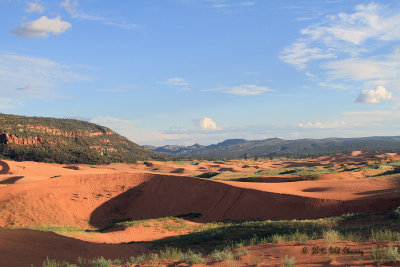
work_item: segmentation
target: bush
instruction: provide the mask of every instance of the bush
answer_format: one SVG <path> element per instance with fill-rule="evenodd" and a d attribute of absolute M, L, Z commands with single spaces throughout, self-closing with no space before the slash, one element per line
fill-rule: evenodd
<path fill-rule="evenodd" d="M 323 238 L 325 242 L 328 246 L 331 246 L 337 243 L 341 238 L 341 234 L 337 231 L 330 229 L 331 230 L 324 231 L 323 234 Z"/>
<path fill-rule="evenodd" d="M 400 206 L 395 209 L 393 211 L 392 209 L 391 216 L 394 220 L 395 219 L 400 219 Z"/>
<path fill-rule="evenodd" d="M 373 246 L 371 252 L 371 258 L 378 262 L 378 263 L 382 263 L 384 261 L 385 255 L 386 254 L 384 248 L 379 246 Z"/>
<path fill-rule="evenodd" d="M 295 262 L 295 258 L 294 256 L 289 258 L 288 254 L 287 256 L 286 254 L 285 257 L 282 261 L 283 267 L 290 267 L 294 266 L 294 265 L 296 261 Z"/>
<path fill-rule="evenodd" d="M 390 229 L 386 229 L 384 230 L 380 230 L 376 232 L 372 230 L 371 233 L 370 237 L 370 241 L 376 242 L 383 241 L 400 241 L 400 233 L 395 231 L 391 231 Z"/>
<path fill-rule="evenodd" d="M 183 256 L 181 260 L 186 263 L 190 265 L 190 266 L 194 264 L 203 264 L 205 263 L 205 259 L 203 258 L 201 253 L 196 253 L 190 250 L 188 250 Z"/>
<path fill-rule="evenodd" d="M 91 266 L 94 267 L 107 267 L 111 265 L 120 265 L 122 264 L 121 260 L 116 259 L 118 260 L 105 259 L 104 257 L 99 257 L 101 258 L 93 259 L 91 262 Z"/>
<path fill-rule="evenodd" d="M 45 261 L 42 263 L 42 267 L 78 267 L 77 265 L 73 264 L 70 263 L 66 261 L 58 262 L 55 260 L 51 260 L 47 257 Z"/>
<path fill-rule="evenodd" d="M 233 254 L 230 250 L 226 249 L 222 250 L 214 250 L 210 255 L 212 260 L 215 261 L 233 260 L 234 259 L 234 255 Z"/>
<path fill-rule="evenodd" d="M 387 260 L 395 262 L 400 260 L 400 253 L 398 252 L 398 248 L 396 247 L 393 248 L 392 244 L 389 244 L 389 246 L 387 250 L 386 251 L 386 256 L 385 254 Z"/>

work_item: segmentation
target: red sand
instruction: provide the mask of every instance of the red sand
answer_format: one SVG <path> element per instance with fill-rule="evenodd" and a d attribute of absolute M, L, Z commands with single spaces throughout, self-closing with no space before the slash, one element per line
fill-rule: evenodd
<path fill-rule="evenodd" d="M 347 172 L 327 175 L 316 181 L 298 181 L 298 177 L 265 177 L 263 182 L 255 182 L 257 178 L 248 182 L 218 181 L 189 177 L 183 175 L 196 175 L 211 171 L 256 172 L 258 168 L 279 168 L 295 166 L 312 166 L 394 159 L 399 155 L 357 152 L 352 154 L 293 161 L 269 161 L 265 162 L 235 161 L 223 163 L 201 162 L 195 165 L 190 163 L 183 164 L 155 162 L 149 167 L 142 164 L 113 164 L 102 166 L 47 164 L 43 163 L 6 161 L 1 164 L 0 175 L 0 227 L 42 226 L 53 225 L 74 226 L 84 228 L 104 227 L 110 224 L 112 220 L 157 218 L 192 213 L 199 213 L 203 215 L 195 222 L 262 219 L 300 219 L 328 217 L 347 213 L 384 211 L 400 205 L 399 176 L 364 178 L 361 172 L 352 178 Z M 154 227 L 134 226 L 123 230 L 100 234 L 79 236 L 91 243 L 50 233 L 22 230 L 0 230 L 0 266 L 28 266 L 32 263 L 38 265 L 48 256 L 57 259 L 74 260 L 80 255 L 90 258 L 102 256 L 112 258 L 126 258 L 145 250 L 144 246 L 100 244 L 98 242 L 116 243 L 132 241 L 152 240 L 185 233 L 181 231 L 156 231 Z M 294 253 L 300 248 L 293 244 L 266 244 L 249 249 L 252 255 L 262 254 L 263 266 L 275 266 L 280 263 L 282 253 Z M 327 264 L 317 257 L 299 257 L 300 266 L 314 261 L 317 267 Z M 241 168 L 246 164 L 250 168 Z"/>

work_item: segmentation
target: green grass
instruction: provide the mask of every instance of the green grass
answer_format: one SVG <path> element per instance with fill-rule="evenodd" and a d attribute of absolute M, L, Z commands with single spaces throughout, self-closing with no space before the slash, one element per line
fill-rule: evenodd
<path fill-rule="evenodd" d="M 173 223 L 175 229 L 190 229 L 195 231 L 189 234 L 145 242 L 153 252 L 158 250 L 159 253 L 144 254 L 130 259 L 131 263 L 155 262 L 168 259 L 191 264 L 198 262 L 203 262 L 206 258 L 215 261 L 236 261 L 248 252 L 241 247 L 252 246 L 266 243 L 295 241 L 304 243 L 310 240 L 323 239 L 329 245 L 333 245 L 341 240 L 346 241 L 363 242 L 400 241 L 400 225 L 397 218 L 393 218 L 392 214 L 398 210 L 398 208 L 390 211 L 370 214 L 351 214 L 321 219 L 307 220 L 255 221 L 218 223 L 209 223 L 193 227 L 187 224 L 183 219 L 170 217 L 150 220 L 118 222 L 114 225 L 135 225 L 151 221 L 160 222 L 160 227 Z M 50 231 L 68 234 L 85 232 L 85 230 L 73 227 L 55 226 L 32 227 L 33 230 Z M 395 247 L 384 249 L 386 254 L 382 256 L 381 247 L 375 247 L 372 254 L 375 260 L 390 258 L 395 259 L 398 252 Z M 99 258 L 97 262 L 105 262 L 108 260 Z"/>
<path fill-rule="evenodd" d="M 9 229 L 26 229 L 38 231 L 53 232 L 62 235 L 84 234 L 90 234 L 94 232 L 95 231 L 91 230 L 84 229 L 68 226 L 31 226 L 27 227 L 14 227 Z"/>
<path fill-rule="evenodd" d="M 369 214 L 350 214 L 322 219 L 308 220 L 258 221 L 237 222 L 206 224 L 202 227 L 198 228 L 193 232 L 185 235 L 170 237 L 159 240 L 148 242 L 155 248 L 169 246 L 167 247 L 190 248 L 196 250 L 201 250 L 211 253 L 213 249 L 206 248 L 215 248 L 220 250 L 229 244 L 234 248 L 242 246 L 264 243 L 274 242 L 293 241 L 305 242 L 309 240 L 322 239 L 330 228 L 340 240 L 349 240 L 357 242 L 366 241 L 373 241 L 375 242 L 383 240 L 390 241 L 400 241 L 400 225 L 397 219 L 388 219 L 393 211 L 386 211 L 388 212 Z M 331 237 L 325 236 L 328 240 Z"/>
<path fill-rule="evenodd" d="M 42 267 L 78 267 L 77 265 L 69 263 L 70 262 L 64 261 L 60 261 L 52 260 L 47 257 L 45 261 L 42 263 Z"/>
<path fill-rule="evenodd" d="M 285 255 L 284 260 L 283 258 L 282 263 L 283 267 L 291 267 L 295 265 L 296 261 L 294 256 L 292 257 L 287 256 L 289 255 Z"/>

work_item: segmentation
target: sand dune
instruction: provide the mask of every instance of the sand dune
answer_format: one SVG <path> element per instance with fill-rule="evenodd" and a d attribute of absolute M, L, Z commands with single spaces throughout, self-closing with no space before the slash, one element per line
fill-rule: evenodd
<path fill-rule="evenodd" d="M 48 257 L 52 259 L 66 260 L 74 263 L 79 256 L 89 259 L 101 257 L 116 259 L 127 259 L 131 256 L 139 254 L 147 250 L 144 245 L 102 244 L 87 242 L 49 232 L 45 232 L 26 230 L 0 230 L 0 237 L 0 266 L 31 266 L 32 263 L 35 266 L 42 266 L 42 262 Z"/>
<path fill-rule="evenodd" d="M 103 227 L 109 224 L 112 220 L 157 218 L 192 213 L 199 213 L 203 215 L 196 220 L 200 222 L 231 220 L 270 219 L 299 219 L 327 217 L 352 212 L 366 211 L 371 212 L 386 210 L 398 206 L 400 199 L 399 185 L 391 180 L 382 178 L 376 179 L 345 181 L 338 180 L 304 181 L 281 183 L 225 182 L 181 176 L 140 173 L 119 173 L 115 174 L 98 174 L 58 177 L 33 183 L 11 185 L 0 188 L 0 226 L 15 225 L 66 225 L 84 227 Z"/>
<path fill-rule="evenodd" d="M 100 166 L 51 164 L 31 162 L 0 161 L 0 227 L 11 228 L 56 225 L 95 229 L 110 225 L 113 221 L 147 219 L 196 214 L 197 216 L 186 218 L 188 223 L 201 223 L 215 221 L 299 219 L 321 218 L 350 213 L 366 213 L 388 210 L 400 206 L 400 175 L 366 177 L 364 171 L 348 173 L 341 172 L 322 175 L 319 180 L 304 180 L 297 176 L 281 176 L 251 177 L 251 174 L 257 174 L 259 168 L 283 168 L 289 166 L 311 166 L 315 164 L 331 166 L 335 162 L 354 164 L 353 158 L 357 158 L 356 162 L 367 162 L 374 157 L 380 160 L 395 159 L 398 155 L 358 153 L 292 161 L 266 161 L 262 162 L 236 161 L 216 163 L 206 161 L 194 163 L 155 162 L 132 164 L 113 164 Z M 22 230 L 0 230 L 0 266 L 28 266 L 32 263 L 38 265 L 47 257 L 73 261 L 80 255 L 89 258 L 104 256 L 110 258 L 128 258 L 150 249 L 142 245 L 117 245 L 122 242 L 153 240 L 188 233 L 184 231 L 160 231 L 155 227 L 135 226 L 124 228 L 114 227 L 103 233 L 75 235 L 79 240 L 46 232 Z M 217 171 L 237 175 L 246 172 L 247 177 L 237 181 L 223 181 L 192 177 L 207 172 Z M 262 249 L 277 254 L 290 249 L 282 245 L 265 245 Z M 263 261 L 280 264 L 279 256 L 269 259 L 263 255 Z M 261 245 L 251 249 L 251 253 L 258 255 Z M 304 263 L 314 258 L 303 258 L 299 255 L 299 262 Z M 99 244 L 103 242 L 116 244 Z"/>

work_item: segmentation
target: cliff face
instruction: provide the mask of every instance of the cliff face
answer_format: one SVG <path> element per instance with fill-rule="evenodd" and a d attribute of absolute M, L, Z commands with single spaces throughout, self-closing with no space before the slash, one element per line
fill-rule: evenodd
<path fill-rule="evenodd" d="M 99 164 L 113 162 L 134 162 L 137 160 L 165 159 L 165 157 L 151 152 L 145 149 L 105 127 L 87 122 L 69 119 L 61 119 L 37 117 L 29 117 L 0 114 L 0 157 L 16 160 L 26 160 L 65 163 L 80 163 Z"/>
<path fill-rule="evenodd" d="M 6 133 L 0 133 L 0 144 L 8 144 L 27 145 L 31 145 L 42 144 L 44 140 L 45 139 L 38 137 L 34 136 L 31 136 L 24 138 L 16 136 Z"/>

